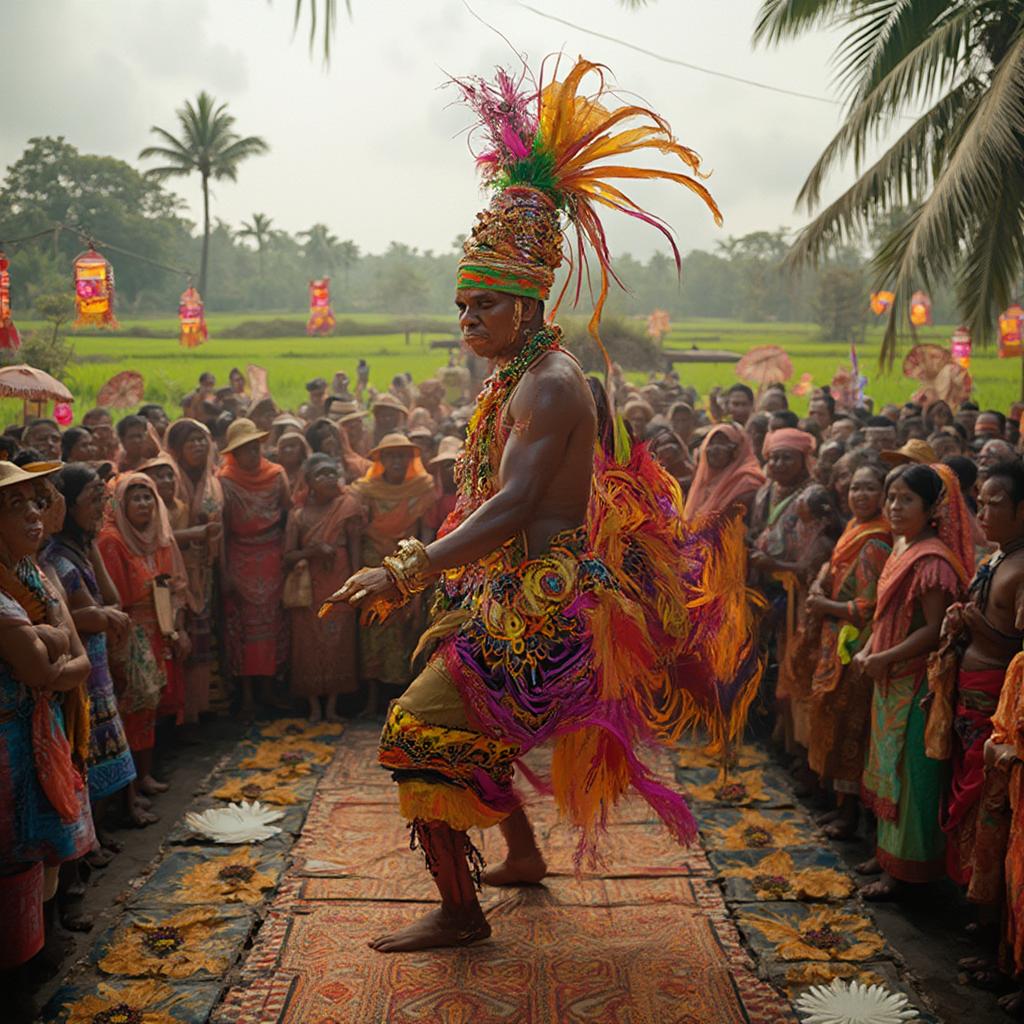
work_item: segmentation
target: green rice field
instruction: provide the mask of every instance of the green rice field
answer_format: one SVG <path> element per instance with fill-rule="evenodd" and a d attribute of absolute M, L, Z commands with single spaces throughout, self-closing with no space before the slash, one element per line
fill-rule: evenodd
<path fill-rule="evenodd" d="M 369 362 L 371 385 L 383 391 L 396 373 L 409 371 L 417 381 L 428 377 L 447 362 L 448 351 L 429 344 L 454 337 L 455 319 L 420 318 L 414 331 L 399 333 L 307 338 L 303 332 L 304 319 L 294 314 L 212 314 L 208 320 L 210 340 L 196 350 L 181 349 L 175 337 L 142 337 L 131 334 L 132 329 L 171 334 L 177 329 L 176 318 L 126 319 L 118 336 L 72 336 L 76 355 L 67 375 L 78 415 L 90 408 L 104 382 L 121 370 L 134 369 L 145 377 L 147 399 L 165 404 L 173 417 L 181 397 L 194 387 L 200 372 L 208 370 L 225 386 L 230 368 L 255 363 L 268 370 L 270 386 L 280 406 L 295 408 L 305 399 L 304 382 L 319 375 L 329 379 L 337 370 L 345 370 L 354 381 L 357 362 L 361 357 Z M 847 345 L 819 341 L 817 325 L 797 323 L 754 324 L 711 319 L 676 322 L 663 344 L 666 355 L 693 347 L 743 352 L 762 344 L 777 344 L 789 353 L 795 369 L 791 385 L 810 372 L 815 385 L 825 384 L 849 358 Z M 1006 410 L 1020 395 L 1021 368 L 1016 361 L 1000 361 L 993 347 L 974 355 L 975 396 L 982 406 Z M 917 384 L 901 376 L 899 360 L 892 373 L 882 373 L 877 365 L 882 329 L 873 327 L 860 351 L 861 372 L 870 379 L 866 391 L 879 403 L 905 401 Z M 219 339 L 217 334 L 244 321 L 283 318 L 295 322 L 295 336 L 263 340 Z M 683 383 L 694 385 L 703 396 L 715 385 L 727 386 L 737 380 L 734 364 L 692 364 L 678 366 Z M 947 345 L 953 327 L 939 325 L 919 331 L 919 340 Z M 355 314 L 343 318 L 366 324 L 369 331 L 394 321 L 382 316 Z M 0 411 L 7 423 L 19 417 L 20 405 L 2 401 Z M 803 412 L 807 400 L 794 399 L 793 408 Z M 629 377 L 640 382 L 647 374 L 633 371 Z M 21 325 L 26 330 L 41 326 L 25 320 Z"/>

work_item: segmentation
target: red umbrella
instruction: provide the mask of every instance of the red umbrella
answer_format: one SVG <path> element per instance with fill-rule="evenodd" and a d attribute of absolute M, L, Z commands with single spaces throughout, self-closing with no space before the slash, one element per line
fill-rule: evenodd
<path fill-rule="evenodd" d="M 97 405 L 108 408 L 117 409 L 130 408 L 140 404 L 144 394 L 144 378 L 136 371 L 122 371 L 107 381 L 100 391 L 97 397 Z"/>
<path fill-rule="evenodd" d="M 736 374 L 739 378 L 755 382 L 761 387 L 788 380 L 793 375 L 793 368 L 789 356 L 780 346 L 766 345 L 751 349 L 736 363 Z"/>

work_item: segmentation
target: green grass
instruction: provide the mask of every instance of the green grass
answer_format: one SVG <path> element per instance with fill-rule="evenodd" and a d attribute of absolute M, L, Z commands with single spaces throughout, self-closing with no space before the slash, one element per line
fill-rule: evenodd
<path fill-rule="evenodd" d="M 318 375 L 330 379 L 336 370 L 345 370 L 354 380 L 357 361 L 362 357 L 369 363 L 371 384 L 382 391 L 396 373 L 409 371 L 417 381 L 430 376 L 447 362 L 447 351 L 428 348 L 432 338 L 451 337 L 455 319 L 436 317 L 437 335 L 412 333 L 407 346 L 404 333 L 308 339 L 297 330 L 295 337 L 265 340 L 218 340 L 217 332 L 246 320 L 286 317 L 301 325 L 303 318 L 296 314 L 213 314 L 209 319 L 211 339 L 197 350 L 183 350 L 174 339 L 110 336 L 74 338 L 75 360 L 68 374 L 78 416 L 91 407 L 102 384 L 117 372 L 133 368 L 145 377 L 147 399 L 165 403 L 173 417 L 181 397 L 195 386 L 200 371 L 209 370 L 226 386 L 229 369 L 255 363 L 268 369 L 271 388 L 280 406 L 295 408 L 305 399 L 304 382 Z M 663 345 L 666 352 L 690 347 L 719 348 L 742 353 L 757 345 L 778 344 L 789 353 L 794 365 L 793 385 L 805 371 L 812 374 L 814 385 L 829 383 L 839 366 L 848 365 L 847 345 L 820 342 L 816 325 L 795 323 L 752 324 L 721 320 L 694 320 L 676 323 Z M 994 348 L 974 355 L 975 396 L 982 406 L 1006 410 L 1020 395 L 1020 368 L 1015 361 L 999 361 Z M 882 330 L 872 326 L 860 351 L 861 370 L 869 377 L 867 392 L 879 403 L 905 401 L 917 384 L 901 376 L 899 363 L 889 375 L 877 369 Z M 733 364 L 699 364 L 679 366 L 682 382 L 696 386 L 703 396 L 715 385 L 727 386 L 737 380 Z M 136 324 L 151 330 L 175 330 L 175 318 L 124 319 L 125 330 Z M 920 331 L 920 340 L 947 345 L 952 327 L 937 326 Z M 0 402 L 0 418 L 9 423 L 21 414 L 18 403 Z M 389 321 L 387 317 L 365 314 L 344 317 L 371 325 Z M 792 406 L 802 413 L 807 403 L 795 398 Z M 644 381 L 646 373 L 630 373 L 634 381 Z M 36 324 L 24 321 L 21 326 L 29 330 Z"/>

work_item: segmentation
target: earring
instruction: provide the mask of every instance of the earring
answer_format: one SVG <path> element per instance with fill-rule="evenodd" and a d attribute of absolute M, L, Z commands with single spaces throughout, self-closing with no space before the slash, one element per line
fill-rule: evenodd
<path fill-rule="evenodd" d="M 514 305 L 514 309 L 512 331 L 512 338 L 513 342 L 518 341 L 522 319 L 522 298 L 516 297 Z"/>

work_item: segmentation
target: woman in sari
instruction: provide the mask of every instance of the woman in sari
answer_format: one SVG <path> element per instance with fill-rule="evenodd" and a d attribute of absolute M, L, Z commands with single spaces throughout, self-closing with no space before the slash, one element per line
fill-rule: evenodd
<path fill-rule="evenodd" d="M 101 528 L 107 489 L 94 469 L 83 464 L 67 464 L 55 480 L 66 506 L 61 530 L 55 534 L 43 555 L 43 564 L 53 569 L 67 594 L 69 608 L 92 667 L 88 681 L 90 725 L 90 748 L 87 765 L 89 791 L 99 840 L 104 846 L 109 840 L 99 829 L 111 797 L 123 795 L 123 819 L 140 828 L 157 820 L 134 801 L 136 770 L 116 699 L 108 658 L 108 633 L 114 642 L 125 638 L 130 618 L 116 606 L 106 605 L 92 563 L 95 540 Z"/>
<path fill-rule="evenodd" d="M 861 874 L 881 874 L 880 879 L 864 887 L 861 895 L 872 900 L 892 899 L 902 883 L 925 883 L 945 875 L 944 839 L 938 815 L 947 775 L 947 763 L 926 757 L 924 739 L 926 716 L 920 704 L 926 688 L 927 655 L 936 648 L 947 607 L 963 597 L 974 565 L 967 515 L 955 476 L 946 468 L 916 464 L 897 467 L 887 477 L 884 510 L 896 541 L 880 577 L 871 637 L 854 659 L 855 666 L 874 680 L 870 741 L 862 783 L 862 800 L 878 819 L 876 856 L 857 868 Z"/>
<path fill-rule="evenodd" d="M 231 671 L 239 682 L 242 694 L 241 715 L 250 722 L 255 716 L 254 681 L 262 680 L 267 700 L 272 699 L 267 690 L 287 658 L 286 622 L 282 605 L 284 529 L 292 501 L 284 468 L 265 459 L 260 446 L 266 435 L 250 420 L 241 417 L 229 426 L 223 451 L 224 463 L 218 473 L 224 496 L 225 557 L 224 562 L 225 618 Z"/>
<path fill-rule="evenodd" d="M 357 614 L 352 608 L 337 609 L 341 614 L 319 618 L 317 609 L 359 568 L 362 505 L 350 488 L 340 487 L 338 462 L 326 454 L 315 454 L 308 459 L 304 468 L 306 483 L 304 503 L 290 512 L 286 531 L 284 565 L 288 572 L 305 562 L 310 577 L 312 598 L 309 607 L 291 608 L 291 692 L 308 700 L 310 722 L 339 720 L 338 697 L 357 694 L 356 634 Z"/>
<path fill-rule="evenodd" d="M 346 480 L 350 482 L 360 479 L 372 468 L 372 460 L 358 454 L 352 445 L 348 432 L 329 418 L 323 417 L 311 423 L 304 433 L 313 453 L 324 453 L 336 458 L 344 470 Z"/>
<path fill-rule="evenodd" d="M 367 520 L 362 547 L 363 566 L 380 566 L 402 538 L 423 535 L 423 520 L 438 499 L 433 479 L 423 468 L 417 447 L 403 434 L 392 433 L 385 436 L 371 452 L 372 468 L 352 486 L 366 507 Z M 420 603 L 413 602 L 390 616 L 386 622 L 367 625 L 361 631 L 361 676 L 369 685 L 367 713 L 376 713 L 378 683 L 404 687 L 410 680 L 410 659 L 420 633 Z"/>
<path fill-rule="evenodd" d="M 739 426 L 729 423 L 723 423 L 711 428 L 701 444 L 697 461 L 697 468 L 688 492 L 684 512 L 685 518 L 691 521 L 701 514 L 713 511 L 723 511 L 737 505 L 743 506 L 744 518 L 748 516 L 756 494 L 765 483 L 765 477 L 758 462 L 750 435 Z"/>
<path fill-rule="evenodd" d="M 210 710 L 212 688 L 220 688 L 218 619 L 219 577 L 222 549 L 224 496 L 215 468 L 216 453 L 209 430 L 195 419 L 180 419 L 171 424 L 166 433 L 167 454 L 176 469 L 177 502 L 172 524 L 181 552 L 188 580 L 188 601 L 185 624 L 191 647 L 185 666 L 185 723 L 196 723 L 201 714 Z"/>
<path fill-rule="evenodd" d="M 830 785 L 837 797 L 838 809 L 824 821 L 826 834 L 833 839 L 849 839 L 855 832 L 859 814 L 859 794 L 870 725 L 873 683 L 850 664 L 851 655 L 862 647 L 868 638 L 874 612 L 878 580 L 892 548 L 891 529 L 881 513 L 886 470 L 880 463 L 873 463 L 856 470 L 847 492 L 853 516 L 836 545 L 827 567 L 812 585 L 807 602 L 807 612 L 820 622 L 817 647 L 818 655 L 812 678 L 809 705 L 810 730 L 808 753 L 809 766 L 823 785 Z"/>
<path fill-rule="evenodd" d="M 9 880 L 22 898 L 17 911 L 4 918 L 5 940 L 0 946 L 0 968 L 4 982 L 14 980 L 5 972 L 25 962 L 40 950 L 40 899 L 48 949 L 43 954 L 53 968 L 64 954 L 56 927 L 58 871 L 62 863 L 79 859 L 96 846 L 87 788 L 71 757 L 79 750 L 81 735 L 66 725 L 64 699 L 87 682 L 91 666 L 64 605 L 51 582 L 39 571 L 33 559 L 44 537 L 43 519 L 37 497 L 37 476 L 4 461 L 0 466 L 0 781 L 0 888 L 6 898 Z"/>
<path fill-rule="evenodd" d="M 276 444 L 273 461 L 282 466 L 286 473 L 293 502 L 298 503 L 297 499 L 305 490 L 306 480 L 303 468 L 307 460 L 313 453 L 309 443 L 300 431 L 294 428 L 290 428 L 281 434 Z"/>
<path fill-rule="evenodd" d="M 115 658 L 115 673 L 141 684 L 130 686 L 123 696 L 122 718 L 135 763 L 141 791 L 148 796 L 166 791 L 167 786 L 152 775 L 156 717 L 171 715 L 181 725 L 184 711 L 184 680 L 183 663 L 188 654 L 188 640 L 183 628 L 185 592 L 187 585 L 185 567 L 171 528 L 168 515 L 151 478 L 143 473 L 126 473 L 119 477 L 115 488 L 112 521 L 102 529 L 97 544 L 139 641 L 148 644 L 148 655 L 129 644 L 129 656 Z M 161 577 L 168 584 L 172 622 L 161 622 L 162 597 L 157 593 Z M 151 690 L 155 665 L 159 695 L 155 700 Z"/>

